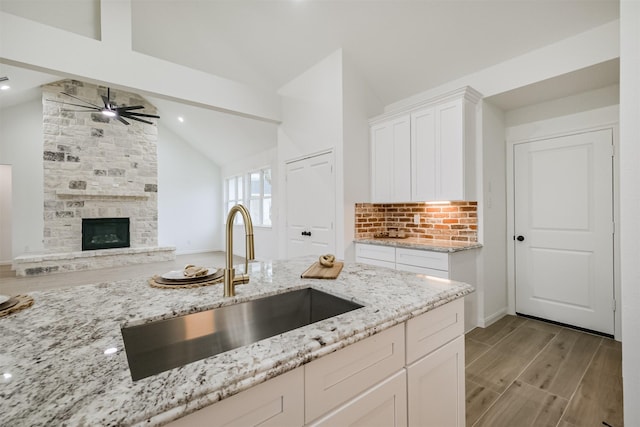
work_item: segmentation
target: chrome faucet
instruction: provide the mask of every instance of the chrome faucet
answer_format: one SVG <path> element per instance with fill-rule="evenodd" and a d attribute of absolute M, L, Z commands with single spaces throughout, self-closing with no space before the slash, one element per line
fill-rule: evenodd
<path fill-rule="evenodd" d="M 224 272 L 224 297 L 230 297 L 235 296 L 235 285 L 241 283 L 249 283 L 248 264 L 249 260 L 255 259 L 254 250 L 254 244 L 253 227 L 250 215 L 247 209 L 242 204 L 237 204 L 231 208 L 228 214 L 226 225 L 226 264 Z M 246 241 L 245 262 L 245 267 L 244 274 L 236 275 L 233 266 L 233 223 L 235 214 L 239 212 L 242 215 L 245 228 Z"/>

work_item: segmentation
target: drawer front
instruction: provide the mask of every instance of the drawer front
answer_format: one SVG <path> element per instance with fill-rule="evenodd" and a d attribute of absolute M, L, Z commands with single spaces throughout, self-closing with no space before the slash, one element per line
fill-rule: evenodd
<path fill-rule="evenodd" d="M 423 356 L 429 353 L 464 333 L 464 299 L 460 298 L 445 305 L 411 319 L 406 324 L 407 364 L 411 363 Z"/>
<path fill-rule="evenodd" d="M 354 397 L 403 368 L 405 359 L 404 325 L 401 324 L 314 361 L 305 366 L 305 422 L 309 422 L 326 413 Z"/>
<path fill-rule="evenodd" d="M 378 426 L 393 427 L 407 427 L 407 392 L 406 371 L 402 370 L 386 380 L 318 420 L 308 425 L 315 427 L 333 427 L 337 426 L 362 427 Z"/>
<path fill-rule="evenodd" d="M 428 268 L 402 264 L 397 264 L 396 269 L 400 271 L 404 271 L 418 274 L 422 274 L 441 278 L 448 279 L 449 277 L 449 272 L 445 270 L 439 270 Z"/>
<path fill-rule="evenodd" d="M 384 261 L 379 260 L 375 259 L 365 258 L 356 257 L 356 262 L 366 264 L 393 269 L 395 269 L 396 265 L 394 262 Z"/>
<path fill-rule="evenodd" d="M 448 271 L 449 267 L 448 266 L 449 257 L 448 253 L 420 250 L 401 248 L 396 248 L 396 263 L 438 270 Z"/>
<path fill-rule="evenodd" d="M 361 258 L 365 258 L 388 262 L 395 263 L 396 253 L 396 249 L 393 247 L 375 245 L 361 244 L 356 244 L 356 257 Z"/>
<path fill-rule="evenodd" d="M 302 425 L 304 417 L 303 411 L 304 397 L 303 391 L 304 371 L 302 367 L 276 377 L 242 392 L 167 424 L 168 427 L 214 427 L 218 426 L 232 427 L 253 426 L 258 425 L 266 427 L 270 426 L 274 427 Z"/>

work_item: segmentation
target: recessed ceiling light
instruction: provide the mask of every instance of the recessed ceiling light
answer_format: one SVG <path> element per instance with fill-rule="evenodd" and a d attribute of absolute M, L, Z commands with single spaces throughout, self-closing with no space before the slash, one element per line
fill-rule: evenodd
<path fill-rule="evenodd" d="M 184 118 L 181 116 L 179 116 L 178 119 L 178 121 L 182 123 L 184 122 Z"/>
<path fill-rule="evenodd" d="M 10 86 L 8 85 L 2 85 L 1 87 L 0 85 L 0 90 L 4 90 L 3 91 L 11 89 L 10 88 Z"/>

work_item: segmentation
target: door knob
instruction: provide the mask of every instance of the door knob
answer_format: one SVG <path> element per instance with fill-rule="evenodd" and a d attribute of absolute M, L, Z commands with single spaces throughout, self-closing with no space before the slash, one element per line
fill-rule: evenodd
<path fill-rule="evenodd" d="M 521 242 L 525 240 L 524 236 L 520 235 L 516 237 L 516 239 Z"/>

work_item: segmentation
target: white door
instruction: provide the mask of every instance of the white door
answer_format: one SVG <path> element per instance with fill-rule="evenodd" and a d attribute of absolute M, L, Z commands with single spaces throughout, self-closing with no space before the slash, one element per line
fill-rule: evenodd
<path fill-rule="evenodd" d="M 613 152 L 611 130 L 602 130 L 514 145 L 514 201 L 516 312 L 609 334 L 614 334 L 613 287 Z"/>
<path fill-rule="evenodd" d="M 288 257 L 308 255 L 320 255 L 328 253 L 335 253 L 335 233 L 334 229 L 335 213 L 335 183 L 333 163 L 333 152 L 315 156 L 288 163 L 286 170 L 287 230 L 287 251 Z"/>

